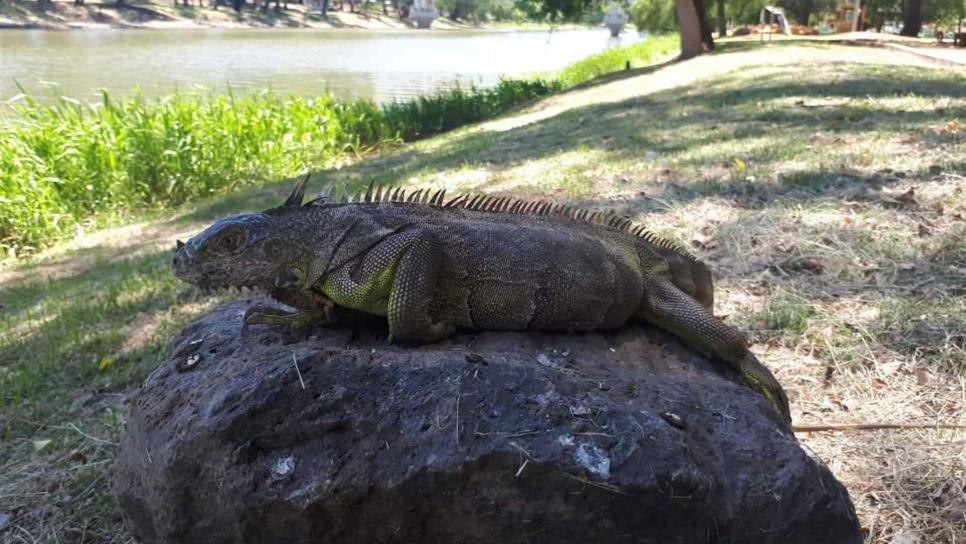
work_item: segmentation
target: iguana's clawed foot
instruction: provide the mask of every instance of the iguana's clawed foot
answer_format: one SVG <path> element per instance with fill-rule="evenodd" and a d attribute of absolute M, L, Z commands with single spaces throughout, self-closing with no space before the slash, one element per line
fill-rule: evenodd
<path fill-rule="evenodd" d="M 326 320 L 325 314 L 305 311 L 288 312 L 279 308 L 263 306 L 255 306 L 247 309 L 243 318 L 244 327 L 257 324 L 275 326 L 285 326 L 296 328 L 313 324 L 324 324 Z"/>
<path fill-rule="evenodd" d="M 757 360 L 755 356 L 749 351 L 745 357 L 738 364 L 738 369 L 744 381 L 753 389 L 764 395 L 776 409 L 786 423 L 791 425 L 791 417 L 788 399 L 782 387 L 770 370 Z"/>
<path fill-rule="evenodd" d="M 413 325 L 400 327 L 391 323 L 389 339 L 390 343 L 402 342 L 425 343 L 434 342 L 450 336 L 456 331 L 456 327 L 452 323 L 438 322 L 433 322 L 412 326 Z"/>

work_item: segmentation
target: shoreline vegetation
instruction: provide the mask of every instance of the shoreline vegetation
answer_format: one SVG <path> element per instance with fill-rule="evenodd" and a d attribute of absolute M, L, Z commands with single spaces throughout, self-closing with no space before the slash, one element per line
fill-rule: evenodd
<path fill-rule="evenodd" d="M 237 12 L 226 1 L 218 7 L 212 7 L 204 0 L 196 0 L 196 5 L 175 5 L 179 2 L 137 1 L 114 1 L 92 2 L 85 0 L 79 4 L 72 0 L 49 0 L 40 2 L 0 2 L 0 32 L 5 29 L 76 30 L 119 29 L 279 28 L 294 29 L 403 30 L 415 28 L 415 23 L 396 14 L 384 12 L 375 2 L 368 4 L 360 2 L 356 10 L 332 9 L 325 15 L 303 4 L 291 3 L 269 5 L 267 0 L 265 8 L 248 6 Z M 433 30 L 511 31 L 516 30 L 559 30 L 585 28 L 590 26 L 576 23 L 552 24 L 548 22 L 517 20 L 474 22 L 441 17 L 433 22 Z"/>
<path fill-rule="evenodd" d="M 109 217 L 129 218 L 132 213 L 166 208 L 295 175 L 306 170 L 328 168 L 349 162 L 377 150 L 416 140 L 499 115 L 515 107 L 625 67 L 639 67 L 670 56 L 677 50 L 677 37 L 663 36 L 593 55 L 551 75 L 518 79 L 504 79 L 490 88 L 456 88 L 416 100 L 378 105 L 366 100 L 338 101 L 328 94 L 312 98 L 269 92 L 217 95 L 212 92 L 180 92 L 152 99 L 141 96 L 114 98 L 105 91 L 100 102 L 87 104 L 65 96 L 46 106 L 23 93 L 10 102 L 11 110 L 0 123 L 0 259 L 26 256 L 87 229 L 102 226 Z"/>

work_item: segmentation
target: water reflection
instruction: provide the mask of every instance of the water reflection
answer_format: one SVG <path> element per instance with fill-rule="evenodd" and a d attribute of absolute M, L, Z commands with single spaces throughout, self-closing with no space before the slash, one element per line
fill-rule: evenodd
<path fill-rule="evenodd" d="M 266 88 L 312 96 L 328 90 L 343 98 L 363 97 L 383 101 L 407 98 L 456 83 L 484 85 L 494 84 L 501 74 L 518 75 L 553 70 L 608 47 L 636 42 L 637 36 L 629 33 L 615 42 L 604 29 L 556 31 L 483 32 L 477 31 L 412 31 L 200 29 L 194 30 L 92 30 L 55 32 L 35 30 L 0 30 L 0 97 L 7 99 L 16 94 L 15 79 L 33 94 L 43 93 L 43 81 L 55 83 L 68 96 L 89 99 L 95 97 L 99 88 L 109 88 L 113 94 L 128 94 L 138 85 L 149 96 L 198 85 L 224 91 L 228 85 L 237 89 Z"/>

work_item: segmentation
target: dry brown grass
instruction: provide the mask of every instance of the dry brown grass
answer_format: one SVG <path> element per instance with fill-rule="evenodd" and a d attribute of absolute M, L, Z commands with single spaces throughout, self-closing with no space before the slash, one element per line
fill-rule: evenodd
<path fill-rule="evenodd" d="M 793 44 L 719 54 L 558 96 L 501 120 L 449 134 L 313 178 L 352 183 L 382 182 L 549 197 L 582 205 L 615 208 L 686 244 L 712 264 L 717 277 L 716 312 L 751 333 L 755 350 L 788 388 L 796 423 L 937 422 L 966 424 L 966 122 L 966 77 L 947 68 L 933 69 L 903 54 L 868 49 Z M 176 234 L 233 210 L 262 208 L 278 199 L 262 191 L 231 196 L 163 223 L 89 235 L 0 276 L 0 418 L 0 512 L 12 513 L 12 528 L 0 535 L 1 542 L 129 541 L 106 484 L 120 430 L 121 398 L 153 368 L 168 339 L 184 322 L 215 302 L 177 283 L 167 270 L 167 248 Z M 966 430 L 919 430 L 817 432 L 799 436 L 847 486 L 872 544 L 966 543 Z M 69 266 L 87 255 L 82 267 Z"/>
<path fill-rule="evenodd" d="M 668 66 L 651 73 L 552 97 L 517 115 L 479 126 L 475 135 L 440 139 L 421 148 L 433 156 L 399 174 L 409 184 L 540 196 L 617 209 L 686 244 L 712 264 L 717 275 L 717 312 L 752 334 L 755 351 L 774 369 L 791 396 L 794 419 L 800 424 L 892 422 L 966 424 L 966 161 L 966 80 L 961 73 L 900 52 L 835 46 L 795 44 L 726 54 Z M 871 544 L 966 542 L 966 429 L 802 433 L 799 439 L 823 458 L 849 489 Z M 445 158 L 453 148 L 472 151 L 473 160 Z M 377 160 L 360 169 L 380 167 Z"/>

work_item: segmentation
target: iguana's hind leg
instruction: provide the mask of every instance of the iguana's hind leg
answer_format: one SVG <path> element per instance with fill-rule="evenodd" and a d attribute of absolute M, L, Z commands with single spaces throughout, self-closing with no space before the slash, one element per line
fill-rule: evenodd
<path fill-rule="evenodd" d="M 687 255 L 683 255 L 672 249 L 661 247 L 652 247 L 651 249 L 659 255 L 667 265 L 669 278 L 675 286 L 711 312 L 713 306 L 713 283 L 710 269 L 706 264 Z"/>
<path fill-rule="evenodd" d="M 748 385 L 762 394 L 772 403 L 787 423 L 791 421 L 789 406 L 784 390 L 769 370 L 757 360 L 748 348 L 745 337 L 736 329 L 725 324 L 695 300 L 680 290 L 665 277 L 656 274 L 644 279 L 644 296 L 639 314 L 642 318 L 676 335 L 690 345 L 710 353 L 724 360 L 737 370 Z"/>

